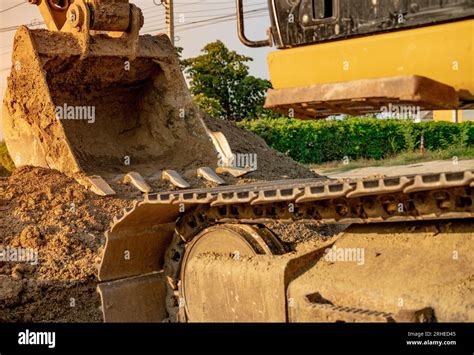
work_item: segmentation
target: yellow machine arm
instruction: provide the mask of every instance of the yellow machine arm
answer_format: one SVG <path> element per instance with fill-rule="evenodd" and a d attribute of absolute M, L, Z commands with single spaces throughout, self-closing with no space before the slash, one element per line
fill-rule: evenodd
<path fill-rule="evenodd" d="M 49 30 L 54 31 L 60 31 L 63 27 L 66 21 L 66 15 L 71 3 L 69 0 L 28 0 L 29 3 L 38 6 L 42 16 L 44 19 Z"/>
<path fill-rule="evenodd" d="M 143 17 L 140 10 L 132 4 L 129 4 L 129 0 L 27 0 L 31 4 L 37 5 L 46 23 L 49 30 L 54 31 L 72 32 L 75 30 L 91 30 L 113 32 L 129 32 L 134 27 L 133 18 L 133 12 L 140 12 L 138 27 L 139 29 L 143 24 Z"/>

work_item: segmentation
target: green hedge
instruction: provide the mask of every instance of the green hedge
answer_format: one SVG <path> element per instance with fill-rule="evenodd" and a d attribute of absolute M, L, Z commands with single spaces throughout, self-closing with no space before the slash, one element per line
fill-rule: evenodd
<path fill-rule="evenodd" d="M 382 159 L 403 152 L 419 149 L 421 133 L 424 132 L 424 143 L 425 149 L 433 151 L 445 149 L 452 146 L 467 146 L 474 145 L 474 122 L 465 122 L 461 124 L 456 124 L 448 122 L 428 122 L 416 123 L 406 120 L 366 118 L 352 118 L 341 120 L 304 121 L 281 118 L 279 119 L 262 119 L 245 121 L 239 124 L 260 136 L 273 148 L 288 154 L 294 159 L 302 163 L 320 163 L 329 161 L 340 160 L 347 156 L 351 159 Z"/>
<path fill-rule="evenodd" d="M 8 151 L 4 142 L 0 140 L 0 176 L 3 176 L 7 174 L 7 173 L 11 173 L 14 169 L 14 164 L 9 155 Z"/>

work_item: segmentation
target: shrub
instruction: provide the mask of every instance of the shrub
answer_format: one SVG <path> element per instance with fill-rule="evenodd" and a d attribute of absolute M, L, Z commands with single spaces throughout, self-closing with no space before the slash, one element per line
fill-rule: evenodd
<path fill-rule="evenodd" d="M 419 149 L 422 134 L 423 132 L 425 149 L 434 151 L 445 149 L 454 145 L 466 147 L 474 144 L 474 122 L 466 122 L 459 124 L 444 122 L 430 122 L 416 123 L 406 120 L 366 118 L 351 118 L 340 120 L 301 121 L 284 118 L 274 119 L 265 118 L 263 119 L 243 121 L 240 125 L 259 135 L 273 148 L 290 156 L 301 163 L 321 163 L 329 161 L 340 160 L 346 157 L 353 159 L 382 159 L 403 152 Z"/>
<path fill-rule="evenodd" d="M 11 159 L 7 149 L 6 144 L 2 141 L 0 141 L 0 175 L 5 175 L 8 173 L 12 173 L 15 168 L 13 161 Z"/>

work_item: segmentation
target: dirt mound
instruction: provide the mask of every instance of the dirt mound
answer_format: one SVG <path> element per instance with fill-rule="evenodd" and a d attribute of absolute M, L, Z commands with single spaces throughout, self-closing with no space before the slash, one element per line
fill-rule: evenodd
<path fill-rule="evenodd" d="M 56 171 L 41 168 L 25 167 L 16 170 L 9 178 L 0 178 L 0 251 L 23 250 L 36 254 L 37 262 L 30 260 L 26 261 L 0 260 L 0 321 L 7 322 L 27 321 L 36 322 L 54 321 L 59 322 L 102 322 L 99 297 L 96 291 L 97 270 L 104 243 L 104 233 L 108 229 L 113 217 L 132 204 L 133 200 L 142 196 L 132 187 L 122 184 L 113 187 L 119 192 L 116 197 L 100 197 L 85 189 L 74 180 Z M 288 158 L 270 149 L 263 140 L 231 123 L 207 118 L 207 122 L 212 130 L 222 131 L 228 138 L 234 153 L 245 153 L 258 154 L 258 170 L 239 180 L 225 175 L 226 182 L 233 184 L 265 180 L 277 180 L 285 178 L 305 178 L 318 176 Z M 285 227 L 282 233 L 295 236 L 301 233 L 300 227 Z M 209 184 L 196 178 L 192 179 L 187 176 L 194 187 L 205 187 Z M 170 190 L 170 185 L 160 182 L 153 186 L 155 191 Z"/>
<path fill-rule="evenodd" d="M 0 248 L 5 251 L 18 250 L 30 251 L 37 254 L 37 264 L 33 257 L 26 262 L 0 261 L 0 321 L 59 321 L 64 322 L 101 321 L 101 314 L 99 308 L 100 302 L 95 290 L 96 282 L 97 266 L 106 231 L 113 217 L 130 204 L 129 200 L 113 198 L 101 198 L 86 190 L 74 181 L 55 171 L 37 168 L 21 168 L 8 178 L 0 179 Z"/>
<path fill-rule="evenodd" d="M 244 129 L 237 126 L 232 122 L 206 117 L 205 122 L 209 129 L 213 131 L 220 131 L 225 135 L 234 154 L 255 154 L 257 159 L 258 170 L 247 175 L 247 179 L 265 180 L 296 179 L 321 177 L 319 175 L 309 170 L 304 166 L 296 162 L 287 156 L 270 148 L 262 138 Z"/>

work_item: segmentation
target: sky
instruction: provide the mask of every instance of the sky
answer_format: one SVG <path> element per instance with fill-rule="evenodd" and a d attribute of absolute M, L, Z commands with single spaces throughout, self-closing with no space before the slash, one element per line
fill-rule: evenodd
<path fill-rule="evenodd" d="M 176 46 L 183 47 L 183 58 L 199 56 L 201 50 L 207 43 L 219 40 L 223 41 L 229 48 L 254 59 L 249 65 L 251 74 L 255 76 L 268 79 L 266 57 L 271 48 L 249 48 L 240 43 L 237 34 L 237 27 L 235 17 L 235 0 L 175 0 Z M 37 7 L 29 4 L 24 0 L 0 0 L 0 96 L 3 100 L 7 77 L 10 71 L 13 39 L 15 32 L 14 28 L 20 25 L 26 24 L 33 28 L 41 28 L 42 18 Z M 244 0 L 245 11 L 251 11 L 246 22 L 246 31 L 249 38 L 257 40 L 266 38 L 266 31 L 270 24 L 266 0 Z M 130 2 L 135 4 L 141 8 L 145 17 L 145 23 L 140 33 L 156 34 L 162 32 L 166 32 L 164 10 L 160 0 L 131 0 Z M 2 128 L 0 124 L 0 139 L 3 139 Z"/>

